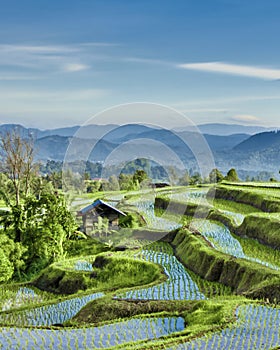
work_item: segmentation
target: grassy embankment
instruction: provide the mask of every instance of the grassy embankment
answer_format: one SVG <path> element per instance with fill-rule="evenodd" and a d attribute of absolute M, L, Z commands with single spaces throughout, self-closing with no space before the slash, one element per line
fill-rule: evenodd
<path fill-rule="evenodd" d="M 237 306 L 249 302 L 245 299 L 238 297 L 221 300 L 197 301 L 136 301 L 114 300 L 109 296 L 107 296 L 89 304 L 78 313 L 71 321 L 67 322 L 66 326 L 98 326 L 126 319 L 130 319 L 134 317 L 140 318 L 153 317 L 173 317 L 171 316 L 183 317 L 185 322 L 185 328 L 183 331 L 151 341 L 142 341 L 135 343 L 128 343 L 113 348 L 116 349 L 161 349 L 175 345 L 195 338 L 199 336 L 217 331 L 232 324 L 236 321 L 235 310 Z"/>
<path fill-rule="evenodd" d="M 261 266 L 253 262 L 247 261 L 244 259 L 239 259 L 217 251 L 213 248 L 197 233 L 192 233 L 185 229 L 181 229 L 171 242 L 174 247 L 176 255 L 181 262 L 191 270 L 206 280 L 218 282 L 230 287 L 234 290 L 235 293 L 262 299 L 268 299 L 272 302 L 280 302 L 280 285 L 279 280 L 280 276 L 280 272 L 276 271 L 264 266 Z"/>
<path fill-rule="evenodd" d="M 61 263 L 54 263 L 47 268 L 32 282 L 37 288 L 59 294 L 72 294 L 81 291 L 89 290 L 93 293 L 101 291 L 105 292 L 113 291 L 124 288 L 131 288 L 136 286 L 140 286 L 152 283 L 158 283 L 166 278 L 159 266 L 151 263 L 123 256 L 120 254 L 111 252 L 103 253 L 96 256 L 90 256 L 68 260 Z M 79 264 L 85 264 L 91 267 L 89 271 L 79 270 Z"/>
<path fill-rule="evenodd" d="M 214 206 L 200 205 L 193 203 L 186 204 L 179 201 L 172 202 L 165 196 L 159 196 L 156 200 L 156 206 L 163 209 L 173 210 L 174 214 L 181 211 L 185 206 L 185 215 L 191 217 L 202 217 L 220 222 L 227 226 L 242 245 L 244 253 L 254 258 L 258 258 L 273 264 L 280 266 L 280 240 L 279 231 L 280 227 L 279 214 L 261 212 L 261 208 L 266 211 L 278 209 L 278 200 L 280 193 L 280 189 L 273 189 L 269 195 L 267 189 L 263 190 L 253 188 L 248 191 L 248 187 L 233 188 L 234 186 L 220 185 L 215 191 L 218 198 L 213 201 Z M 220 282 L 232 287 L 238 293 L 244 292 L 253 297 L 269 298 L 272 302 L 275 298 L 280 301 L 280 291 L 279 274 L 275 271 L 252 262 L 234 258 L 218 252 L 206 245 L 200 237 L 180 232 L 172 243 L 176 246 L 177 255 L 186 266 L 202 277 L 211 280 Z M 218 209 L 233 211 L 244 214 L 245 218 L 242 224 L 238 226 L 231 217 Z M 201 260 L 201 264 L 196 263 Z"/>

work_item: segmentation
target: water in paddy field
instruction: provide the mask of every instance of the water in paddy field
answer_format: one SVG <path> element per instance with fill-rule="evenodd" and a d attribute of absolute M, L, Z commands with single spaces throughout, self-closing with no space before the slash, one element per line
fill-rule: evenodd
<path fill-rule="evenodd" d="M 72 318 L 89 302 L 96 299 L 104 296 L 104 293 L 95 293 L 84 296 L 72 298 L 55 304 L 42 306 L 29 309 L 12 313 L 0 313 L 0 323 L 4 324 L 8 324 L 20 326 L 49 326 L 55 324 L 59 324 L 63 323 Z"/>
<path fill-rule="evenodd" d="M 155 216 L 154 200 L 142 200 L 134 203 L 138 210 L 144 217 L 146 221 L 149 228 L 166 231 L 167 232 L 169 232 L 176 229 L 180 227 L 181 225 L 176 222 L 159 217 Z"/>
<path fill-rule="evenodd" d="M 117 298 L 140 300 L 202 300 L 206 298 L 200 291 L 196 283 L 192 279 L 182 264 L 178 261 L 176 257 L 170 254 L 149 250 L 143 250 L 141 253 L 141 257 L 146 260 L 152 262 L 159 264 L 163 267 L 164 271 L 168 278 L 165 282 L 151 287 L 134 290 L 125 293 Z"/>
<path fill-rule="evenodd" d="M 131 341 L 150 340 L 184 330 L 185 326 L 183 317 L 136 318 L 103 326 L 78 329 L 64 329 L 54 330 L 27 328 L 17 328 L 13 326 L 34 326 L 58 324 L 70 319 L 86 304 L 90 301 L 103 296 L 103 292 L 90 295 L 72 298 L 59 303 L 11 313 L 0 313 L 0 322 L 12 327 L 1 327 L 0 338 L 0 349 L 76 349 L 99 349 L 124 344 Z M 250 350 L 269 349 L 276 346 L 280 343 L 280 310 L 276 308 L 253 304 L 238 307 L 236 313 L 237 323 L 219 332 L 214 333 L 206 337 L 201 337 L 185 343 L 170 346 L 169 350 L 189 350 L 193 349 L 216 350 Z M 148 288 L 142 288 L 121 294 L 117 298 L 145 300 L 201 300 L 205 298 L 180 262 L 171 254 L 150 249 L 145 249 L 136 257 L 162 265 L 168 280 L 162 283 Z M 216 249 L 225 253 L 257 262 L 276 269 L 280 268 L 245 255 L 241 245 L 224 225 L 218 225 L 206 220 L 197 220 L 192 223 Z M 154 213 L 154 202 L 148 199 L 135 203 L 140 211 L 144 214 L 150 227 L 169 231 L 180 226 L 174 222 L 156 217 Z M 78 270 L 90 271 L 92 267 L 87 261 L 82 260 L 77 262 L 74 268 Z M 19 290 L 18 296 L 22 299 L 35 297 L 34 292 L 29 288 Z"/>
<path fill-rule="evenodd" d="M 196 220 L 191 222 L 192 227 L 199 231 L 212 245 L 216 250 L 221 252 L 235 257 L 244 259 L 255 262 L 268 267 L 275 270 L 280 270 L 279 267 L 268 262 L 255 258 L 249 256 L 244 253 L 241 245 L 239 241 L 233 237 L 230 231 L 227 227 L 222 224 L 218 224 L 211 222 L 208 220 Z"/>
<path fill-rule="evenodd" d="M 20 350 L 27 349 L 94 349 L 111 347 L 133 341 L 150 340 L 182 331 L 185 326 L 183 317 L 160 317 L 158 318 L 137 318 L 98 327 L 94 327 L 79 329 L 57 330 L 35 329 L 1 328 L 0 340 L 1 346 L 5 349 L 16 349 Z"/>
<path fill-rule="evenodd" d="M 172 346 L 167 350 L 191 350 L 195 349 L 214 350 L 263 350 L 270 349 L 280 344 L 280 334 L 279 330 L 280 326 L 280 309 L 259 305 L 249 305 L 238 307 L 236 314 L 237 318 L 237 324 L 215 333 L 206 337 L 198 338 L 192 341 L 181 344 L 176 347 Z"/>
<path fill-rule="evenodd" d="M 176 200 L 181 202 L 185 202 L 202 203 L 208 204 L 206 197 L 208 190 L 197 190 L 189 191 L 191 190 L 188 190 L 184 191 L 176 193 L 172 193 L 170 197 L 172 200 Z"/>
<path fill-rule="evenodd" d="M 220 211 L 225 214 L 229 216 L 234 220 L 235 224 L 239 226 L 240 225 L 241 225 L 244 220 L 245 216 L 244 215 L 239 213 L 233 212 L 226 210 L 219 209 L 219 211 Z"/>

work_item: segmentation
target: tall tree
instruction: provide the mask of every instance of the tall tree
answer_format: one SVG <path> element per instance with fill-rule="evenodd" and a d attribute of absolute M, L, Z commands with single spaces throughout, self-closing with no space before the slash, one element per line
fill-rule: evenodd
<path fill-rule="evenodd" d="M 34 151 L 34 147 L 32 138 L 30 137 L 26 139 L 21 136 L 16 130 L 8 131 L 0 135 L 0 144 L 3 172 L 8 176 L 12 183 L 14 189 L 15 197 L 15 201 L 16 205 L 19 205 L 22 192 L 26 196 L 28 193 L 30 188 L 31 176 L 33 168 Z"/>
<path fill-rule="evenodd" d="M 216 168 L 212 170 L 209 175 L 209 182 L 212 183 L 216 183 L 221 182 L 224 178 L 223 174 Z"/>

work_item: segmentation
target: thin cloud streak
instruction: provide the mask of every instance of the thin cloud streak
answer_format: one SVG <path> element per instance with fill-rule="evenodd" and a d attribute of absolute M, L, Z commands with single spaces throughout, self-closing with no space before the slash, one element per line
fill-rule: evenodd
<path fill-rule="evenodd" d="M 109 90 L 101 89 L 82 89 L 80 90 L 71 90 L 53 91 L 45 90 L 47 91 L 25 90 L 26 91 L 20 90 L 11 90 L 13 91 L 5 90 L 0 90 L 0 101 L 2 101 L 2 105 L 4 105 L 6 101 L 11 99 L 15 101 L 17 100 L 30 101 L 36 100 L 51 101 L 59 101 L 63 102 L 71 100 L 72 101 L 82 101 L 100 98 L 106 96 L 110 93 Z"/>
<path fill-rule="evenodd" d="M 217 105 L 243 103 L 241 102 L 260 101 L 280 100 L 280 95 L 273 95 L 255 96 L 251 95 L 253 96 L 245 96 L 227 97 L 218 99 L 204 100 L 188 101 L 176 102 L 178 103 L 169 102 L 169 105 L 171 105 L 175 108 L 182 109 L 182 108 L 189 109 L 190 106 L 199 106 L 199 108 L 202 106 L 207 106 L 202 108 L 207 108 L 208 104 L 210 106 Z"/>
<path fill-rule="evenodd" d="M 258 117 L 253 115 L 234 115 L 236 116 L 232 116 L 230 119 L 234 121 L 241 122 L 253 123 L 257 122 L 262 121 L 261 118 Z"/>
<path fill-rule="evenodd" d="M 275 69 L 267 68 L 252 66 L 231 64 L 222 62 L 206 62 L 202 63 L 194 63 L 180 64 L 176 66 L 183 69 L 199 71 L 217 73 L 233 75 L 263 79 L 264 80 L 276 80 L 280 79 L 280 69 Z"/>
<path fill-rule="evenodd" d="M 188 113 L 225 113 L 229 112 L 229 109 L 223 108 L 202 108 L 184 109 L 179 109 L 179 108 L 177 109 L 181 111 L 179 112 Z"/>
<path fill-rule="evenodd" d="M 90 66 L 88 65 L 76 63 L 71 63 L 64 65 L 63 70 L 66 72 L 77 72 L 86 70 L 90 69 Z"/>
<path fill-rule="evenodd" d="M 148 64 L 159 65 L 163 65 L 172 67 L 176 67 L 178 65 L 169 61 L 166 61 L 158 59 L 153 59 L 137 57 L 125 57 L 121 60 L 125 62 Z"/>
<path fill-rule="evenodd" d="M 91 62 L 94 60 L 100 60 L 104 59 L 104 55 L 100 56 L 100 51 L 112 47 L 119 46 L 116 44 L 101 42 L 102 43 L 95 42 L 81 43 L 77 43 L 66 45 L 62 44 L 52 45 L 31 45 L 9 44 L 0 44 L 0 66 L 6 67 L 6 66 L 24 69 L 25 68 L 35 70 L 48 71 L 48 73 L 60 71 L 67 73 L 78 72 L 90 68 Z"/>

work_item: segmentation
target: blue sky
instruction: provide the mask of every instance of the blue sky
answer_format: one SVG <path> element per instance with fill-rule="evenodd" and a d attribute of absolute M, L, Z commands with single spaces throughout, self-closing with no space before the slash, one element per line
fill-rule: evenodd
<path fill-rule="evenodd" d="M 257 0 L 175 0 L 171 1 L 159 0 L 81 0 L 77 1 L 29 0 L 1 1 L 0 22 L 0 123 L 18 123 L 28 126 L 44 128 L 81 124 L 96 113 L 118 104 L 145 101 L 167 105 L 184 113 L 196 124 L 211 122 L 251 124 L 270 126 L 279 126 L 280 102 L 280 20 L 280 2 L 276 0 L 263 1 Z"/>

